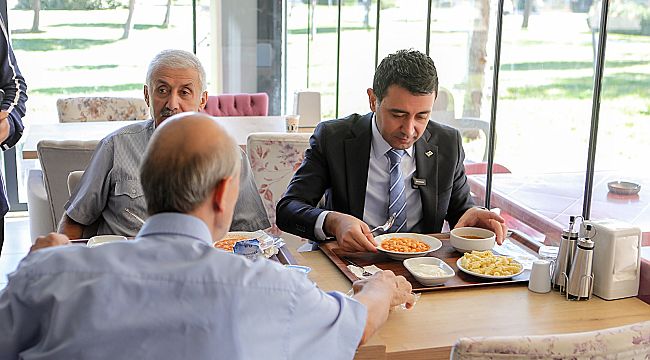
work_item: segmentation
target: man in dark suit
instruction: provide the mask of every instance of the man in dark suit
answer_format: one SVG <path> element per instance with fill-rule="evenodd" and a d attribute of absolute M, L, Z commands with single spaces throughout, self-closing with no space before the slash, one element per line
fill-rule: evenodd
<path fill-rule="evenodd" d="M 429 121 L 431 110 L 438 90 L 438 77 L 433 61 L 426 55 L 414 50 L 401 50 L 383 59 L 374 76 L 373 88 L 367 90 L 371 113 L 364 115 L 353 114 L 349 117 L 320 123 L 311 138 L 304 160 L 277 206 L 277 225 L 284 231 L 315 240 L 323 240 L 333 235 L 343 249 L 351 251 L 376 251 L 376 244 L 369 228 L 382 225 L 391 214 L 396 214 L 396 221 L 388 232 L 406 232 L 433 233 L 441 231 L 444 219 L 452 226 L 476 226 L 491 229 L 497 234 L 497 243 L 503 242 L 507 229 L 501 216 L 473 205 L 463 165 L 464 155 L 461 136 L 455 129 Z M 325 194 L 325 207 L 315 207 Z"/>

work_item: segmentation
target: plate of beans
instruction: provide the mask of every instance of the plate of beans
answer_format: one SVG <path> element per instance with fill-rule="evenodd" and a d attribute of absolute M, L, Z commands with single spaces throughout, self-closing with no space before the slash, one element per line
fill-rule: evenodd
<path fill-rule="evenodd" d="M 390 233 L 375 237 L 375 239 L 378 244 L 377 250 L 384 253 L 389 257 L 396 260 L 401 260 L 414 257 L 424 256 L 431 252 L 435 251 L 442 247 L 442 244 L 440 240 L 434 237 L 426 235 L 411 233 Z"/>

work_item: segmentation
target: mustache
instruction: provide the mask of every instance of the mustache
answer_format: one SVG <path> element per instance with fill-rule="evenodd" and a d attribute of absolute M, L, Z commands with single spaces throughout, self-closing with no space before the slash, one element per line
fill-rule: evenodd
<path fill-rule="evenodd" d="M 166 107 L 161 110 L 160 115 L 165 117 L 169 117 L 176 114 L 176 112 Z"/>

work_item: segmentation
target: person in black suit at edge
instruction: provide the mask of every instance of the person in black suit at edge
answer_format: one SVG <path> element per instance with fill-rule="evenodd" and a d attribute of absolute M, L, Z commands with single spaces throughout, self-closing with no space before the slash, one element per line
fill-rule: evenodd
<path fill-rule="evenodd" d="M 14 146 L 22 136 L 23 128 L 22 118 L 25 114 L 26 109 L 25 104 L 27 100 L 26 88 L 26 84 L 19 70 L 9 39 L 8 30 L 2 17 L 0 17 L 0 103 L 0 148 L 4 151 Z M 0 175 L 0 252 L 1 252 L 4 240 L 4 216 L 8 212 L 9 208 L 8 202 L 2 177 Z"/>
<path fill-rule="evenodd" d="M 281 230 L 314 240 L 325 240 L 333 235 L 343 250 L 376 252 L 376 243 L 369 228 L 384 224 L 390 214 L 397 214 L 395 223 L 387 232 L 439 233 L 446 219 L 451 227 L 472 226 L 487 228 L 497 233 L 497 243 L 501 244 L 508 229 L 502 217 L 483 208 L 474 206 L 463 165 L 464 157 L 461 135 L 456 129 L 433 122 L 429 118 L 438 88 L 437 72 L 431 57 L 414 50 L 401 50 L 384 58 L 376 70 L 372 88 L 367 90 L 371 112 L 365 115 L 353 114 L 345 118 L 322 122 L 316 127 L 303 162 L 291 181 L 285 194 L 277 206 L 277 224 Z M 325 195 L 323 208 L 316 206 Z"/>

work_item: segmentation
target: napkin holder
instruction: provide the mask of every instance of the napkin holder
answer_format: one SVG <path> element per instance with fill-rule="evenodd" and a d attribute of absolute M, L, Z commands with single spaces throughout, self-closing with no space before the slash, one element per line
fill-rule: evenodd
<path fill-rule="evenodd" d="M 594 281 L 593 294 L 607 300 L 613 300 L 628 297 L 637 296 L 639 287 L 640 275 L 640 258 L 642 238 L 640 229 L 629 224 L 613 219 L 589 221 L 595 229 L 592 239 L 594 243 L 593 266 Z"/>

